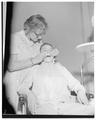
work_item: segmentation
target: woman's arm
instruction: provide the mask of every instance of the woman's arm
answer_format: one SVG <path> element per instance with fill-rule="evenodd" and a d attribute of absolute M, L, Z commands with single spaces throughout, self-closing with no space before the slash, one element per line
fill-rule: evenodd
<path fill-rule="evenodd" d="M 24 69 L 32 66 L 32 64 L 31 59 L 22 60 L 18 60 L 17 56 L 18 58 L 18 55 L 14 54 L 16 55 L 11 55 L 10 58 L 8 66 L 8 70 L 11 72 L 12 72 Z"/>
<path fill-rule="evenodd" d="M 42 62 L 47 53 L 43 52 L 45 53 L 40 53 L 40 54 L 33 58 L 29 58 L 25 60 L 18 60 L 18 55 L 17 54 L 13 55 L 10 56 L 10 62 L 9 60 L 8 70 L 11 72 L 20 70 L 28 68 L 40 63 L 41 62 Z"/>

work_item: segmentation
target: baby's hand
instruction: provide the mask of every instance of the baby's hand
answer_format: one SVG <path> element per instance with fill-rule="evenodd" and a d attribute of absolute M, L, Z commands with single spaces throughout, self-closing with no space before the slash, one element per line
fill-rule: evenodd
<path fill-rule="evenodd" d="M 79 103 L 83 104 L 87 104 L 88 105 L 89 104 L 88 101 L 87 97 L 84 91 L 79 91 L 77 94 L 77 98 L 79 102 Z"/>

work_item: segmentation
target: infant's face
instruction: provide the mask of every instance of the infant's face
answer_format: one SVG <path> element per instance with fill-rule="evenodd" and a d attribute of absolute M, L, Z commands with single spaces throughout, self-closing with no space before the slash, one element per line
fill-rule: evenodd
<path fill-rule="evenodd" d="M 54 57 L 52 56 L 46 56 L 48 57 L 44 58 L 44 62 L 45 62 L 49 63 L 54 61 Z"/>
<path fill-rule="evenodd" d="M 52 47 L 53 46 L 48 45 L 46 45 L 42 47 L 41 52 L 47 52 L 49 54 L 44 58 L 44 62 L 51 62 L 55 59 L 54 58 L 50 53 L 54 50 Z"/>

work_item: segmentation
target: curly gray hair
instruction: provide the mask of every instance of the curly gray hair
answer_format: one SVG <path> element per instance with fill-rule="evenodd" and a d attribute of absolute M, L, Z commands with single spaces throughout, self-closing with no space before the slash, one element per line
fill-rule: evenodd
<path fill-rule="evenodd" d="M 42 24 L 45 26 L 44 30 L 45 32 L 48 27 L 48 25 L 44 17 L 39 14 L 35 15 L 33 15 L 26 20 L 24 24 L 24 30 L 27 30 L 28 33 L 30 30 L 34 30 L 36 28 L 42 28 L 43 27 Z"/>

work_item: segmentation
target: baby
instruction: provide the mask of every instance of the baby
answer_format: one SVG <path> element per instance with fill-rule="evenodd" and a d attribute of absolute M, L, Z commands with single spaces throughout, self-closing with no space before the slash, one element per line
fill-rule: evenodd
<path fill-rule="evenodd" d="M 62 65 L 58 62 L 56 61 L 56 57 L 59 53 L 59 51 L 57 49 L 53 48 L 53 46 L 47 43 L 46 43 L 42 45 L 40 49 L 41 52 L 47 52 L 48 55 L 45 57 L 41 64 L 33 67 L 33 70 L 30 71 L 30 73 L 32 77 L 28 78 L 27 81 L 25 80 L 19 90 L 19 92 L 26 93 L 28 97 L 29 108 L 33 115 L 34 114 L 55 114 L 78 115 L 76 114 L 83 115 L 88 115 L 93 114 L 93 107 L 90 107 L 90 105 L 88 105 L 88 100 L 86 96 L 85 88 L 81 85 L 79 81 L 73 77 L 71 73 Z M 73 91 L 76 93 L 77 97 L 77 99 L 79 103 L 76 103 L 76 101 L 73 101 L 71 93 L 71 91 Z M 72 109 L 73 108 L 75 109 Z"/>

